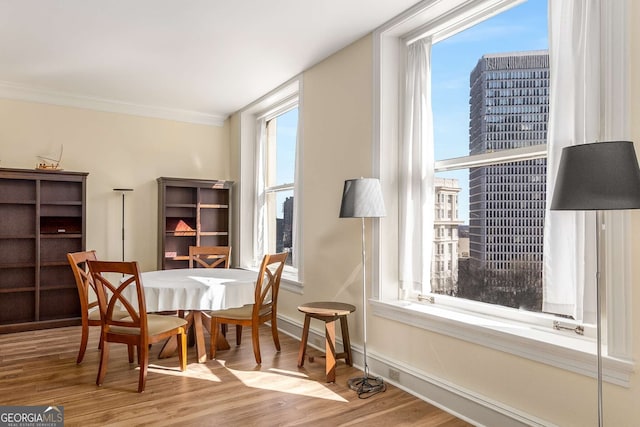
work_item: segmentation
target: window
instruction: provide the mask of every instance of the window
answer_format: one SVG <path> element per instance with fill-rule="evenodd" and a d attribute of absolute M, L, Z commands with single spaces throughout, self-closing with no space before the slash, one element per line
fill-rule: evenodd
<path fill-rule="evenodd" d="M 549 100 L 549 57 L 547 49 L 547 11 L 545 0 L 532 0 L 442 39 L 431 36 L 430 53 L 431 107 L 433 112 L 434 186 L 436 205 L 434 226 L 467 231 L 468 255 L 448 264 L 432 262 L 431 278 L 424 278 L 410 291 L 420 294 L 432 293 L 538 312 L 542 311 L 543 237 L 546 190 L 546 148 L 547 108 Z M 442 252 L 438 246 L 432 253 L 425 252 L 423 256 L 437 261 Z M 537 244 L 526 245 L 522 238 L 527 235 L 539 237 Z M 540 88 L 531 93 L 520 88 Z M 538 127 L 542 132 L 532 132 L 532 125 Z M 527 186 L 537 182 L 541 183 L 533 188 Z M 533 197 L 542 202 L 534 204 Z"/>
<path fill-rule="evenodd" d="M 286 104 L 284 112 L 278 111 L 275 116 L 271 117 L 264 121 L 265 131 L 264 142 L 265 146 L 264 171 L 264 189 L 265 197 L 260 199 L 264 200 L 264 208 L 266 220 L 265 245 L 268 253 L 285 252 L 290 253 L 285 264 L 293 267 L 294 251 L 293 232 L 295 223 L 294 210 L 294 184 L 298 114 L 297 99 L 294 105 Z"/>
<path fill-rule="evenodd" d="M 300 223 L 301 213 L 301 175 L 298 170 L 301 156 L 299 130 L 301 120 L 300 77 L 296 77 L 244 109 L 240 114 L 240 166 L 241 176 L 239 188 L 240 207 L 238 211 L 239 221 L 236 229 L 239 237 L 238 253 L 240 268 L 257 269 L 264 254 L 285 251 L 290 252 L 281 283 L 282 289 L 302 293 L 301 243 Z"/>
<path fill-rule="evenodd" d="M 380 28 L 375 34 L 374 43 L 379 52 L 376 58 L 376 132 L 374 136 L 375 165 L 381 179 L 387 205 L 400 207 L 403 196 L 401 177 L 404 172 L 400 142 L 407 131 L 401 113 L 413 107 L 402 99 L 406 56 L 411 54 L 409 46 L 417 40 L 428 38 L 428 69 L 435 81 L 438 73 L 446 73 L 446 79 L 432 85 L 428 98 L 433 109 L 433 123 L 427 123 L 426 129 L 434 129 L 435 158 L 426 163 L 433 167 L 435 193 L 423 206 L 434 206 L 429 215 L 432 235 L 421 246 L 433 245 L 416 257 L 427 260 L 413 274 L 427 276 L 427 280 L 402 282 L 404 240 L 396 233 L 403 218 L 379 221 L 373 235 L 379 252 L 373 272 L 372 306 L 375 314 L 414 325 L 574 371 L 576 360 L 590 360 L 595 352 L 593 324 L 585 325 L 585 338 L 577 340 L 573 336 L 554 333 L 551 325 L 558 318 L 564 326 L 575 326 L 576 322 L 539 312 L 541 248 L 545 238 L 540 232 L 545 217 L 546 183 L 546 120 L 549 113 L 549 66 L 525 67 L 514 66 L 516 62 L 544 63 L 547 59 L 531 52 L 526 59 L 512 53 L 541 49 L 537 46 L 512 47 L 501 53 L 496 51 L 471 54 L 472 66 L 459 64 L 470 55 L 456 54 L 451 63 L 439 70 L 439 49 L 460 47 L 465 38 L 486 44 L 486 37 L 508 28 L 522 27 L 513 19 L 502 26 L 490 23 L 519 9 L 547 3 L 543 1 L 481 0 L 463 4 L 453 1 L 449 10 L 436 10 L 420 4 Z M 627 304 L 622 296 L 629 289 L 629 263 L 624 258 L 608 257 L 606 269 L 625 290 L 607 289 L 609 331 L 625 330 L 629 321 Z M 438 112 L 455 98 L 438 90 L 460 87 L 467 91 L 462 113 L 447 117 Z M 630 334 L 608 335 L 608 354 L 630 361 Z M 471 276 L 482 282 L 493 282 L 493 295 L 473 295 L 461 298 L 459 285 Z M 438 247 L 443 241 L 433 227 L 451 227 L 450 265 Z M 632 363 L 616 366 L 609 360 L 610 373 L 628 379 Z M 622 220 L 618 231 L 608 232 L 606 245 L 620 241 L 629 220 Z M 491 274 L 480 276 L 467 268 L 472 256 L 482 268 L 492 268 Z M 526 285 L 518 300 L 499 293 L 513 295 L 513 276 Z M 626 13 L 617 9 L 607 25 L 623 32 L 619 21 Z M 441 194 L 452 195 L 451 215 L 443 211 Z M 622 58 L 625 52 L 614 42 L 606 46 Z M 523 39 L 502 33 L 502 38 L 510 42 Z M 465 70 L 467 77 L 455 78 L 457 68 Z M 546 355 L 550 351 L 561 356 L 551 362 Z"/>

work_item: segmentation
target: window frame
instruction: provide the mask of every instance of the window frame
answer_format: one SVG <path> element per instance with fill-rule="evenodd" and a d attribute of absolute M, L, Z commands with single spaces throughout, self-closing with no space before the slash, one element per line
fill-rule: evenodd
<path fill-rule="evenodd" d="M 271 134 L 269 130 L 269 125 L 271 121 L 297 108 L 299 118 L 299 98 L 297 93 L 284 99 L 268 110 L 268 112 L 264 115 L 257 118 L 259 119 L 263 118 L 266 128 L 266 133 L 267 152 L 272 151 L 268 145 L 272 142 L 270 139 Z M 281 192 L 290 191 L 295 193 L 296 183 L 295 172 L 293 180 L 295 181 L 281 184 L 269 185 L 265 183 L 264 191 L 266 195 L 272 194 L 276 195 Z M 292 264 L 285 265 L 283 272 L 284 277 L 297 278 L 298 274 L 298 267 L 293 259 L 291 259 Z M 264 169 L 267 176 L 271 175 L 270 165 L 270 156 L 266 155 Z M 292 241 L 293 247 L 297 250 L 299 245 L 296 241 Z M 298 149 L 298 144 L 296 141 L 296 153 Z M 277 170 L 277 165 L 271 165 L 273 167 Z M 294 224 L 298 219 L 294 216 Z M 268 234 L 272 230 L 266 230 Z M 266 199 L 265 203 L 269 203 Z"/>
<path fill-rule="evenodd" d="M 256 202 L 256 185 L 257 181 L 256 170 L 258 127 L 259 119 L 272 118 L 291 109 L 293 104 L 298 106 L 298 132 L 296 146 L 296 162 L 300 168 L 302 164 L 302 136 L 300 130 L 302 126 L 302 76 L 296 76 L 290 80 L 254 102 L 240 111 L 239 116 L 240 147 L 238 157 L 240 171 L 238 224 L 235 230 L 238 236 L 238 259 L 239 267 L 257 271 L 259 264 L 255 251 L 256 231 L 254 225 L 257 207 Z M 298 171 L 294 179 L 294 194 L 296 198 L 294 204 L 294 213 L 297 226 L 293 244 L 296 252 L 296 265 L 285 268 L 281 281 L 281 288 L 299 294 L 303 294 L 303 268 L 302 223 L 302 190 L 302 172 Z"/>
<path fill-rule="evenodd" d="M 372 285 L 370 301 L 374 315 L 390 319 L 575 372 L 593 377 L 597 375 L 595 362 L 596 348 L 594 327 L 587 327 L 583 337 L 569 331 L 552 329 L 557 317 L 542 313 L 525 312 L 442 295 L 426 295 L 414 301 L 398 286 L 397 239 L 398 215 L 397 176 L 400 104 L 400 76 L 405 74 L 403 68 L 406 45 L 426 35 L 430 35 L 434 41 L 439 41 L 522 2 L 522 0 L 481 0 L 471 4 L 458 0 L 437 8 L 432 1 L 421 2 L 376 30 L 373 35 L 374 77 L 374 113 L 373 166 L 374 175 L 380 177 L 389 213 L 385 219 L 373 221 Z M 607 247 L 605 274 L 608 283 L 623 284 L 615 289 L 607 288 L 607 342 L 609 351 L 603 360 L 604 380 L 627 387 L 634 368 L 631 352 L 631 336 L 628 331 L 631 320 L 630 308 L 625 298 L 631 291 L 629 217 L 627 212 L 618 212 L 613 226 L 606 229 L 603 246 Z M 440 172 L 452 168 L 478 166 L 495 158 L 495 152 L 436 162 L 436 169 Z M 504 161 L 529 158 L 540 154 L 539 150 L 544 149 L 546 158 L 546 145 L 509 150 L 515 157 Z M 611 253 L 607 244 L 615 240 L 623 242 L 624 254 Z M 576 322 L 565 320 L 560 324 L 569 328 L 577 326 Z M 621 45 L 618 55 L 624 55 L 624 43 L 617 42 Z"/>

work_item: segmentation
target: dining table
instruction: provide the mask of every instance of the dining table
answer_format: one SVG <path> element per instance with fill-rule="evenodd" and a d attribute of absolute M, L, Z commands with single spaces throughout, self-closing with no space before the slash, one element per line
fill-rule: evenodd
<path fill-rule="evenodd" d="M 203 322 L 203 312 L 238 307 L 254 302 L 254 291 L 257 278 L 257 272 L 249 270 L 230 268 L 185 268 L 141 272 L 141 279 L 144 290 L 146 308 L 146 312 L 177 312 L 184 313 L 189 325 L 193 330 L 197 355 L 199 363 L 205 363 L 207 358 Z M 169 357 L 175 353 L 177 346 L 177 340 L 169 339 L 161 351 L 159 357 Z M 231 348 L 223 334 L 218 334 L 219 339 L 216 344 L 218 349 L 226 349 Z M 123 295 L 133 302 L 126 289 Z"/>

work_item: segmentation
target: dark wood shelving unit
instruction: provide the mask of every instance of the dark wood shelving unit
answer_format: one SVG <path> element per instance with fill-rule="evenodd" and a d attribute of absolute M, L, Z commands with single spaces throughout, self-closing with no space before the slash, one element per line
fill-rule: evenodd
<path fill-rule="evenodd" d="M 80 306 L 74 278 L 66 258 L 66 253 L 85 250 L 86 185 L 87 172 L 44 171 L 0 168 L 0 333 L 74 325 L 80 323 Z"/>
<path fill-rule="evenodd" d="M 194 179 L 159 177 L 158 182 L 159 200 L 158 239 L 158 269 L 188 268 L 188 246 L 228 246 L 230 242 L 231 194 L 233 182 L 221 180 L 200 180 Z"/>

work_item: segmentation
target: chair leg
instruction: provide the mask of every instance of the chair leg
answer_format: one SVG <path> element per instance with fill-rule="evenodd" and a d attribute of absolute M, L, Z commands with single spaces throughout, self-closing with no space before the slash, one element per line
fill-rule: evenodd
<path fill-rule="evenodd" d="M 145 343 L 141 343 L 138 346 L 140 365 L 139 370 L 140 368 L 138 391 L 140 393 L 144 391 L 145 387 L 147 372 L 149 357 L 149 346 L 143 344 Z"/>
<path fill-rule="evenodd" d="M 131 344 L 127 344 L 128 357 L 129 363 L 133 363 L 134 361 L 134 346 Z M 138 350 L 138 356 L 140 356 L 140 352 Z M 140 363 L 140 360 L 138 360 L 138 363 Z"/>
<path fill-rule="evenodd" d="M 260 344 L 259 341 L 259 325 L 255 324 L 257 325 L 252 325 L 252 340 L 255 359 L 257 364 L 261 364 Z"/>
<path fill-rule="evenodd" d="M 106 375 L 109 355 L 109 343 L 102 341 L 102 345 L 100 361 L 96 382 L 96 385 L 100 386 L 103 382 Z"/>
<path fill-rule="evenodd" d="M 304 364 L 304 359 L 306 354 L 306 350 L 309 332 L 310 323 L 311 317 L 306 313 L 305 317 L 300 346 L 299 350 L 298 361 L 298 368 L 302 368 Z"/>
<path fill-rule="evenodd" d="M 236 325 L 236 344 L 239 346 L 241 344 L 242 330 L 243 329 L 242 325 L 238 325 L 240 324 Z"/>
<path fill-rule="evenodd" d="M 275 347 L 277 351 L 281 350 L 278 333 L 277 325 L 277 321 L 275 316 L 273 316 L 271 320 L 271 325 L 272 335 Z"/>
<path fill-rule="evenodd" d="M 177 335 L 177 337 L 179 344 L 179 354 L 180 370 L 185 371 L 187 367 L 187 336 L 186 331 L 183 330 L 183 332 Z"/>
<path fill-rule="evenodd" d="M 345 361 L 348 366 L 353 366 L 353 361 L 349 333 L 347 319 L 347 315 L 340 317 L 341 325 L 341 329 L 343 344 L 343 350 L 345 354 Z"/>
<path fill-rule="evenodd" d="M 89 328 L 87 322 L 86 324 L 83 318 L 82 330 L 81 333 L 81 337 L 80 348 L 78 354 L 76 363 L 78 364 L 82 362 L 85 353 L 88 340 Z"/>
<path fill-rule="evenodd" d="M 209 359 L 214 359 L 216 356 L 216 354 L 218 335 L 220 332 L 220 326 L 215 318 L 211 317 L 210 338 L 210 344 Z"/>

